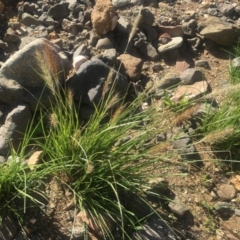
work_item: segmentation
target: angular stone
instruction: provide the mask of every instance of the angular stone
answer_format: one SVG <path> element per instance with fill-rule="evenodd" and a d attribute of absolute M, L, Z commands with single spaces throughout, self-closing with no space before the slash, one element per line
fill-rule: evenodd
<path fill-rule="evenodd" d="M 130 80 L 135 81 L 139 80 L 141 74 L 143 63 L 142 59 L 138 58 L 135 57 L 128 54 L 121 54 L 118 59 L 121 61 L 127 74 L 130 79 Z"/>
<path fill-rule="evenodd" d="M 207 60 L 196 60 L 195 65 L 195 66 L 200 67 L 202 67 L 206 69 L 210 69 L 210 68 L 209 64 Z"/>
<path fill-rule="evenodd" d="M 129 34 L 130 30 L 131 30 L 131 26 L 129 22 L 123 17 L 121 16 L 118 20 L 116 27 L 117 30 L 121 33 L 125 34 Z"/>
<path fill-rule="evenodd" d="M 158 61 L 160 57 L 156 50 L 151 43 L 147 42 L 148 43 L 143 43 L 141 47 L 138 49 L 141 55 L 147 59 L 147 60 L 156 62 L 157 61 Z"/>
<path fill-rule="evenodd" d="M 190 36 L 194 37 L 196 35 L 197 23 L 195 19 L 193 19 L 188 22 L 182 24 L 183 33 Z"/>
<path fill-rule="evenodd" d="M 188 210 L 187 206 L 183 204 L 180 200 L 176 199 L 173 199 L 175 200 L 171 201 L 168 205 L 172 212 L 176 213 L 178 216 L 182 217 Z"/>
<path fill-rule="evenodd" d="M 95 59 L 95 60 L 88 61 L 82 64 L 74 76 L 67 81 L 67 86 L 73 90 L 74 96 L 74 100 L 79 101 L 90 106 L 98 105 L 103 96 L 104 81 L 108 81 L 108 86 L 105 86 L 105 94 L 107 95 L 113 83 L 114 85 L 114 91 L 121 96 L 125 96 L 128 86 L 128 82 L 126 78 L 122 75 L 117 73 L 115 70 L 111 70 L 111 68 L 99 60 Z"/>
<path fill-rule="evenodd" d="M 28 13 L 23 13 L 22 16 L 22 21 L 21 19 L 22 24 L 26 25 L 24 26 L 29 26 L 33 25 L 38 26 L 42 24 L 41 21 L 40 21 L 30 14 Z"/>
<path fill-rule="evenodd" d="M 114 29 L 115 28 L 117 23 L 117 19 L 118 19 L 116 14 L 115 9 L 112 4 L 111 0 L 97 0 L 93 10 L 92 13 L 91 18 L 94 30 L 99 34 L 105 34 L 109 31 Z"/>
<path fill-rule="evenodd" d="M 30 169 L 33 170 L 36 166 L 36 164 L 39 164 L 42 159 L 43 153 L 43 151 L 36 151 L 36 153 L 35 151 L 27 161 L 27 163 Z"/>
<path fill-rule="evenodd" d="M 181 37 L 173 37 L 168 43 L 161 45 L 158 49 L 159 52 L 162 53 L 163 53 L 170 50 L 175 49 L 179 47 L 181 47 L 183 40 L 183 38 Z"/>
<path fill-rule="evenodd" d="M 99 49 L 109 49 L 113 48 L 113 43 L 112 39 L 111 39 L 107 37 L 99 39 L 96 45 L 96 48 Z"/>
<path fill-rule="evenodd" d="M 180 75 L 180 79 L 181 79 L 183 85 L 193 84 L 194 83 L 198 81 L 202 81 L 204 78 L 203 73 L 199 70 L 193 68 L 189 68 L 187 69 Z"/>
<path fill-rule="evenodd" d="M 172 101 L 177 102 L 181 100 L 181 99 L 185 99 L 186 101 L 190 100 L 194 100 L 200 97 L 204 94 L 206 94 L 209 90 L 209 86 L 207 82 L 205 81 L 200 81 L 190 85 L 180 86 L 176 91 L 171 99 Z"/>

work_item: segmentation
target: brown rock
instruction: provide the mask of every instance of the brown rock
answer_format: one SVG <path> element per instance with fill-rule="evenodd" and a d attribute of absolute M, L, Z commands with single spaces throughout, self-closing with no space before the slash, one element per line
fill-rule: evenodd
<path fill-rule="evenodd" d="M 54 31 L 50 33 L 49 32 L 48 38 L 50 41 L 53 40 L 59 39 L 60 38 L 58 34 Z"/>
<path fill-rule="evenodd" d="M 232 178 L 230 181 L 235 187 L 237 191 L 240 191 L 240 175 L 237 175 L 233 177 Z"/>
<path fill-rule="evenodd" d="M 184 60 L 177 60 L 176 65 L 176 70 L 180 72 L 182 72 L 186 70 L 186 69 L 190 67 L 190 65 Z"/>
<path fill-rule="evenodd" d="M 203 95 L 203 94 L 208 92 L 209 86 L 207 82 L 205 81 L 201 81 L 194 83 L 195 84 L 181 86 L 177 89 L 172 98 L 172 101 L 177 102 L 181 100 L 181 99 L 192 100 L 197 98 Z"/>
<path fill-rule="evenodd" d="M 128 76 L 132 81 L 136 81 L 140 78 L 143 65 L 143 63 L 142 59 L 138 58 L 135 57 L 128 54 L 123 54 L 118 57 L 118 58 L 122 63 L 126 72 Z"/>
<path fill-rule="evenodd" d="M 99 34 L 105 34 L 109 31 L 114 29 L 116 27 L 117 21 L 117 17 L 114 6 L 112 4 L 110 0 L 97 0 L 97 1 L 92 12 L 91 18 L 94 30 Z"/>
<path fill-rule="evenodd" d="M 231 201 L 229 200 L 232 200 L 236 195 L 236 190 L 234 186 L 226 184 L 224 184 L 220 186 L 218 191 L 217 192 L 218 196 L 222 199 Z"/>

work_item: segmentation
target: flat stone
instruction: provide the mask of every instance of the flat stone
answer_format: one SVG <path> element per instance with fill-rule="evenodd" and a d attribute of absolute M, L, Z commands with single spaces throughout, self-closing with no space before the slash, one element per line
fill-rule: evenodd
<path fill-rule="evenodd" d="M 176 63 L 176 71 L 182 72 L 189 68 L 191 66 L 184 60 L 177 60 Z"/>
<path fill-rule="evenodd" d="M 202 95 L 207 93 L 209 89 L 209 86 L 207 82 L 205 81 L 200 81 L 190 85 L 180 86 L 176 91 L 171 99 L 172 101 L 177 102 L 181 100 L 181 99 L 190 100 L 194 100 L 202 96 Z"/>
<path fill-rule="evenodd" d="M 200 67 L 207 69 L 211 69 L 210 68 L 209 64 L 207 60 L 196 60 L 195 65 L 195 66 Z"/>
<path fill-rule="evenodd" d="M 179 47 L 181 47 L 183 40 L 183 38 L 181 37 L 173 37 L 169 42 L 165 44 L 160 46 L 158 49 L 159 52 L 162 53 L 170 50 L 175 49 Z"/>

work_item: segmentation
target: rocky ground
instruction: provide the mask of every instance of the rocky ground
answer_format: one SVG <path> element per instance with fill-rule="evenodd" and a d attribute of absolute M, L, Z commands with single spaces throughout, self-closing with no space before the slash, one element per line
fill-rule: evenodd
<path fill-rule="evenodd" d="M 118 82 L 116 92 L 123 95 L 127 92 L 128 81 L 132 83 L 132 88 L 137 92 L 149 86 L 153 104 L 160 108 L 164 90 L 170 88 L 167 92 L 172 102 L 176 103 L 185 98 L 193 100 L 218 88 L 223 88 L 230 83 L 229 68 L 230 53 L 240 33 L 240 6 L 237 1 L 201 1 L 197 2 L 189 0 L 181 1 L 168 0 L 163 2 L 156 0 L 80 0 L 53 1 L 49 0 L 24 2 L 19 1 L 1 0 L 0 7 L 0 162 L 10 161 L 8 139 L 12 139 L 13 148 L 19 146 L 19 132 L 24 132 L 34 110 L 42 104 L 48 107 L 53 96 L 49 89 L 43 89 L 43 79 L 53 75 L 54 82 L 51 86 L 52 90 L 65 83 L 75 91 L 74 100 L 81 101 L 81 116 L 87 120 L 93 111 L 93 102 L 98 104 L 102 80 L 113 68 L 121 73 L 117 77 Z M 236 240 L 240 238 L 240 175 L 217 162 L 218 156 L 203 144 L 191 145 L 191 125 L 187 131 L 183 132 L 180 138 L 172 143 L 172 147 L 180 150 L 170 174 L 166 171 L 160 174 L 167 175 L 168 189 L 166 195 L 174 201 L 163 207 L 162 214 L 169 222 L 170 228 L 157 219 L 152 220 L 146 223 L 143 230 L 138 233 L 140 239 L 184 239 L 188 240 L 215 239 Z M 0 232 L 0 239 L 82 239 L 83 227 L 73 225 L 78 218 L 94 229 L 89 220 L 75 212 L 72 193 L 65 189 L 57 182 L 52 181 L 45 191 L 51 200 L 47 204 L 43 212 L 34 208 L 24 219 L 23 226 L 19 226 L 11 215 L 4 219 Z M 203 160 L 201 167 L 193 166 L 183 161 L 187 155 L 195 159 L 198 151 L 197 159 Z M 228 153 L 223 153 L 220 158 L 229 158 Z M 88 239 L 101 239 L 93 234 Z M 180 83 L 179 88 L 172 87 Z M 151 104 L 146 102 L 143 108 Z M 183 158 L 180 163 L 178 158 Z"/>

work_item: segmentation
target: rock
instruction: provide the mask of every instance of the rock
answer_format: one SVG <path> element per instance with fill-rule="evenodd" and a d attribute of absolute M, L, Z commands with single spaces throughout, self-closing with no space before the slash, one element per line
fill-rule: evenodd
<path fill-rule="evenodd" d="M 235 208 L 234 213 L 236 216 L 240 216 L 240 209 L 236 209 Z"/>
<path fill-rule="evenodd" d="M 17 233 L 17 228 L 11 216 L 10 215 L 6 215 L 8 216 L 5 216 L 2 220 L 0 227 L 0 239 L 3 240 L 10 240 L 14 238 L 14 237 Z"/>
<path fill-rule="evenodd" d="M 48 26 L 54 26 L 55 25 L 55 21 L 50 16 L 49 17 L 47 13 L 42 13 L 42 15 L 37 19 L 42 22 L 43 25 Z"/>
<path fill-rule="evenodd" d="M 121 16 L 118 20 L 116 27 L 117 30 L 121 33 L 125 34 L 129 34 L 131 29 L 131 25 L 130 24 L 125 18 Z"/>
<path fill-rule="evenodd" d="M 91 58 L 90 50 L 88 49 L 86 45 L 82 44 L 80 44 L 76 49 L 73 54 L 73 58 L 74 58 L 79 55 L 89 56 L 87 57 Z"/>
<path fill-rule="evenodd" d="M 54 19 L 57 19 L 64 18 L 68 17 L 69 13 L 68 4 L 67 2 L 61 2 L 56 4 L 53 6 L 49 8 L 51 9 L 49 9 L 47 14 Z"/>
<path fill-rule="evenodd" d="M 183 216 L 188 210 L 188 209 L 179 199 L 175 199 L 168 204 L 168 205 L 172 212 L 176 213 L 179 217 L 183 217 Z"/>
<path fill-rule="evenodd" d="M 180 75 L 180 79 L 181 79 L 183 85 L 185 85 L 192 84 L 196 82 L 201 81 L 204 79 L 203 73 L 199 70 L 193 68 L 189 68 L 187 69 Z"/>
<path fill-rule="evenodd" d="M 188 22 L 182 24 L 182 27 L 183 33 L 189 36 L 194 37 L 196 35 L 197 23 L 195 19 L 193 19 Z"/>
<path fill-rule="evenodd" d="M 76 13 L 80 12 L 82 9 L 82 5 L 76 1 L 71 1 L 68 6 L 68 8 L 71 12 Z"/>
<path fill-rule="evenodd" d="M 45 107 L 49 106 L 53 96 L 52 92 L 59 88 L 65 81 L 65 77 L 67 73 L 67 70 L 63 68 L 61 57 L 59 56 L 57 47 L 47 40 L 45 39 L 37 39 L 17 52 L 5 62 L 0 70 L 0 101 L 13 105 L 20 103 L 27 103 L 33 111 L 37 106 L 41 108 L 42 104 Z M 51 91 L 48 86 L 51 86 Z"/>
<path fill-rule="evenodd" d="M 128 54 L 123 54 L 118 57 L 118 59 L 122 62 L 125 72 L 126 70 L 127 75 L 131 81 L 138 81 L 141 75 L 141 74 L 143 63 L 142 59 L 138 58 L 135 57 Z"/>
<path fill-rule="evenodd" d="M 64 31 L 65 29 L 65 31 L 74 35 L 77 35 L 78 31 L 78 28 L 77 23 L 70 21 L 65 18 L 62 20 L 62 27 Z"/>
<path fill-rule="evenodd" d="M 111 2 L 111 0 L 97 0 L 93 10 L 92 13 L 91 18 L 94 30 L 99 34 L 105 34 L 116 27 L 117 23 L 117 19 L 118 19 L 113 6 Z"/>
<path fill-rule="evenodd" d="M 158 6 L 158 1 L 156 0 L 146 0 L 145 3 L 148 7 L 149 6 L 157 8 Z"/>
<path fill-rule="evenodd" d="M 107 37 L 99 39 L 96 45 L 96 49 L 109 49 L 113 48 L 113 43 L 112 39 L 108 38 L 110 37 Z"/>
<path fill-rule="evenodd" d="M 76 71 L 77 71 L 82 64 L 87 61 L 89 60 L 84 56 L 80 55 L 79 55 L 73 58 L 73 66 Z"/>
<path fill-rule="evenodd" d="M 195 62 L 195 66 L 200 67 L 202 67 L 206 69 L 210 69 L 210 68 L 209 64 L 207 60 L 198 60 Z"/>
<path fill-rule="evenodd" d="M 214 207 L 220 216 L 226 218 L 226 217 L 230 217 L 234 214 L 234 210 L 231 204 L 232 203 L 224 202 L 216 202 L 218 203 L 214 204 Z"/>
<path fill-rule="evenodd" d="M 186 100 L 186 101 L 198 99 L 200 97 L 204 94 L 206 94 L 209 90 L 209 86 L 207 82 L 205 81 L 200 81 L 193 84 L 184 86 L 180 86 L 176 91 L 171 99 L 172 101 L 177 102 L 181 100 Z"/>
<path fill-rule="evenodd" d="M 219 6 L 218 5 L 218 10 L 225 16 L 232 16 L 232 15 L 234 12 L 234 6 L 231 4 L 224 3 L 222 4 Z"/>
<path fill-rule="evenodd" d="M 81 101 L 82 104 L 86 104 L 90 106 L 97 106 L 103 96 L 103 90 L 107 95 L 113 83 L 112 82 L 113 78 L 115 81 L 115 92 L 119 94 L 120 96 L 124 96 L 126 93 L 128 85 L 127 79 L 123 75 L 119 74 L 114 70 L 110 73 L 111 68 L 105 64 L 101 60 L 94 60 L 88 61 L 82 64 L 74 76 L 70 78 L 67 82 L 67 87 L 72 89 L 74 94 L 74 101 Z M 106 82 L 107 80 L 109 85 L 104 87 L 105 80 Z M 112 77 L 109 80 L 108 77 Z"/>
<path fill-rule="evenodd" d="M 132 1 L 130 0 L 112 0 L 112 3 L 114 7 L 119 8 L 120 8 L 127 5 Z"/>
<path fill-rule="evenodd" d="M 147 25 L 152 26 L 154 22 L 155 17 L 153 13 L 147 8 L 143 8 L 145 7 L 141 8 L 141 23 L 145 23 Z"/>
<path fill-rule="evenodd" d="M 237 191 L 240 191 L 240 175 L 236 175 L 232 177 L 230 181 L 234 186 Z"/>
<path fill-rule="evenodd" d="M 165 89 L 176 86 L 176 85 L 180 83 L 180 81 L 181 81 L 179 77 L 171 73 L 167 74 L 164 77 L 159 79 L 160 80 L 155 80 L 156 83 L 155 84 L 157 89 Z"/>
<path fill-rule="evenodd" d="M 159 55 L 156 50 L 151 43 L 147 42 L 148 43 L 143 43 L 139 49 L 138 49 L 141 55 L 143 55 L 143 57 L 150 61 L 154 61 L 154 62 L 158 61 L 160 56 Z"/>
<path fill-rule="evenodd" d="M 4 40 L 5 42 L 9 42 L 18 43 L 20 40 L 20 38 L 13 29 L 9 28 L 8 27 L 6 34 L 5 32 Z"/>
<path fill-rule="evenodd" d="M 158 219 L 160 220 L 153 220 L 143 225 L 141 230 L 136 231 L 133 235 L 133 240 L 175 240 L 177 239 L 175 234 L 171 228 L 162 220 Z"/>
<path fill-rule="evenodd" d="M 169 42 L 165 44 L 160 46 L 158 49 L 159 52 L 162 53 L 163 53 L 170 50 L 175 49 L 182 46 L 183 39 L 181 38 L 183 37 L 173 37 Z"/>
<path fill-rule="evenodd" d="M 236 190 L 234 186 L 232 185 L 224 184 L 220 186 L 218 191 L 217 192 L 218 195 L 221 199 L 230 201 L 231 200 L 236 196 Z"/>
<path fill-rule="evenodd" d="M 189 68 L 190 66 L 188 62 L 187 62 L 183 59 L 179 60 L 177 60 L 176 63 L 176 70 L 180 72 L 182 72 Z"/>
<path fill-rule="evenodd" d="M 153 27 L 146 24 L 144 24 L 142 23 L 140 27 L 140 29 L 144 32 L 146 36 L 148 41 L 151 42 L 155 41 L 156 39 L 157 41 L 158 35 L 157 31 L 153 28 Z"/>
<path fill-rule="evenodd" d="M 0 127 L 0 154 L 5 155 L 5 156 L 10 153 L 12 147 L 15 151 L 18 151 L 28 125 L 31 120 L 31 114 L 29 109 L 28 106 L 24 105 L 20 105 L 15 108 L 8 114 L 6 119 L 4 125 Z"/>
<path fill-rule="evenodd" d="M 106 49 L 103 54 L 103 57 L 104 61 L 106 64 L 111 66 L 115 64 L 117 55 L 117 52 L 115 48 L 110 48 L 112 49 Z"/>
<path fill-rule="evenodd" d="M 240 66 L 240 57 L 237 57 L 233 59 L 231 63 L 231 66 L 235 68 L 239 68 Z"/>
<path fill-rule="evenodd" d="M 84 239 L 84 238 L 86 235 L 86 231 L 84 226 L 75 226 L 69 231 L 72 233 L 73 237 L 73 239 Z"/>
<path fill-rule="evenodd" d="M 154 64 L 152 68 L 153 72 L 157 73 L 162 70 L 164 69 L 160 63 L 155 63 L 157 64 Z"/>
<path fill-rule="evenodd" d="M 160 177 L 158 178 L 153 178 L 148 181 L 149 186 L 150 190 L 150 192 L 157 193 L 155 194 L 160 194 L 164 192 L 168 189 L 168 185 L 169 185 L 167 181 L 166 180 L 166 179 Z"/>
<path fill-rule="evenodd" d="M 200 34 L 208 39 L 209 39 L 222 46 L 226 46 L 224 47 L 231 46 L 236 40 L 236 35 L 235 31 L 231 26 L 220 23 L 210 23 L 202 30 L 201 30 Z"/>
<path fill-rule="evenodd" d="M 21 23 L 25 25 L 25 26 L 29 26 L 33 25 L 38 26 L 42 24 L 41 21 L 40 21 L 30 14 L 28 13 L 24 13 L 22 14 Z"/>

